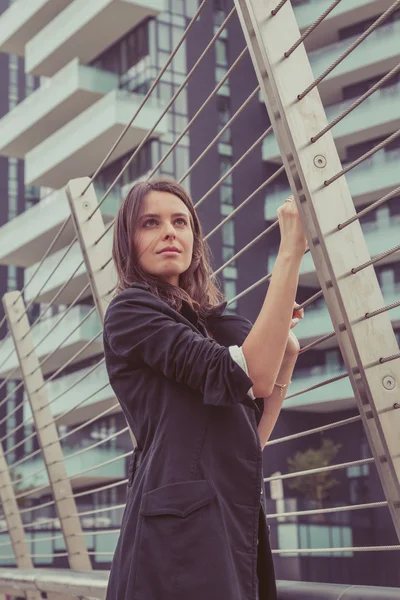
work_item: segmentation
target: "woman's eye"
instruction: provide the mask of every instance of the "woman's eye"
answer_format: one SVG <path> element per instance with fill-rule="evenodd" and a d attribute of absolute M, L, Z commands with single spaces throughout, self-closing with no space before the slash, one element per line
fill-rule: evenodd
<path fill-rule="evenodd" d="M 153 219 L 149 219 L 143 223 L 144 227 L 148 227 L 150 226 L 157 225 L 158 223 L 158 221 L 156 219 L 152 218 Z M 179 218 L 175 220 L 175 224 L 179 224 L 181 226 L 186 226 L 187 224 L 187 220 L 183 218 Z"/>

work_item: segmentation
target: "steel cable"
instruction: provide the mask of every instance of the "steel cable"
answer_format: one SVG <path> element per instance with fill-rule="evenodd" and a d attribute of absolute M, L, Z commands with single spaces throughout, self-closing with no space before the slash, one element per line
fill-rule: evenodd
<path fill-rule="evenodd" d="M 371 204 L 364 209 L 360 211 L 352 217 L 337 226 L 338 231 L 339 230 L 343 229 L 350 224 L 368 214 L 382 205 L 391 199 L 399 195 L 400 195 L 400 187 L 398 187 L 393 190 L 381 198 Z"/>
<path fill-rule="evenodd" d="M 266 444 L 266 446 L 276 445 L 276 444 L 294 440 L 305 436 L 311 435 L 349 424 L 360 421 L 361 419 L 361 415 L 357 415 L 337 422 L 331 423 L 311 429 L 300 432 L 280 438 L 269 440 Z"/>
<path fill-rule="evenodd" d="M 284 53 L 285 58 L 289 58 L 290 56 L 309 36 L 325 19 L 342 0 L 334 0 L 334 1 L 315 22 L 303 33 L 296 43 L 292 45 L 290 49 Z"/>
<path fill-rule="evenodd" d="M 246 251 L 256 244 L 257 242 L 268 234 L 272 231 L 278 226 L 278 222 L 276 221 L 270 225 L 270 226 L 255 237 L 249 243 L 236 253 L 221 266 L 212 273 L 212 277 L 215 277 L 228 266 L 238 258 L 243 255 Z"/>
<path fill-rule="evenodd" d="M 240 62 L 248 53 L 247 45 L 232 64 L 216 86 L 190 120 L 176 139 L 169 147 L 167 151 L 150 172 L 146 179 L 151 179 L 176 147 L 192 126 L 193 124 L 209 103 L 216 95 L 221 88 Z"/>
<path fill-rule="evenodd" d="M 57 264 L 52 270 L 50 274 L 42 285 L 39 290 L 34 297 L 29 302 L 26 306 L 24 310 L 17 320 L 17 323 L 19 323 L 23 317 L 27 314 L 30 308 L 37 300 L 43 290 L 61 264 L 65 259 L 73 246 L 77 242 L 77 237 L 75 236 L 68 246 L 67 249 Z"/>
<path fill-rule="evenodd" d="M 82 492 L 78 492 L 73 495 L 72 497 L 76 498 L 84 496 L 90 494 L 98 493 L 98 492 L 102 491 L 123 485 L 125 485 L 128 481 L 127 477 L 117 482 L 103 486 L 101 486 L 97 488 L 87 490 Z"/>
<path fill-rule="evenodd" d="M 86 473 L 99 468 L 115 462 L 122 459 L 132 455 L 132 451 L 125 453 L 117 457 L 110 459 L 109 460 L 84 470 L 68 478 L 71 480 L 75 479 Z M 62 480 L 57 480 L 57 483 L 63 480 L 61 479 Z"/>
<path fill-rule="evenodd" d="M 271 15 L 274 16 L 278 15 L 277 14 L 286 3 L 289 0 L 281 0 L 277 6 L 276 7 L 276 8 L 271 11 Z"/>
<path fill-rule="evenodd" d="M 110 512 L 114 510 L 120 509 L 124 509 L 126 507 L 126 503 L 122 503 L 124 504 L 119 504 L 105 507 L 101 508 L 96 507 L 95 509 L 88 510 L 76 513 L 72 516 L 77 517 L 82 517 L 104 512 Z"/>
<path fill-rule="evenodd" d="M 38 365 L 29 375 L 30 376 L 32 375 L 40 369 L 42 369 L 43 366 L 63 345 L 90 317 L 96 310 L 96 306 L 93 306 L 88 312 L 85 316 L 69 333 L 48 355 L 46 355 L 44 359 L 40 361 Z"/>
<path fill-rule="evenodd" d="M 317 141 L 326 133 L 339 123 L 347 116 L 352 112 L 374 93 L 380 88 L 385 85 L 385 83 L 400 72 L 400 63 L 390 71 L 387 75 L 382 78 L 366 92 L 353 103 L 336 118 L 323 129 L 316 135 L 311 138 L 311 142 L 314 143 Z"/>
<path fill-rule="evenodd" d="M 193 66 L 165 108 L 161 115 L 151 129 L 146 134 L 142 141 L 139 144 L 103 196 L 96 208 L 88 218 L 88 221 L 100 207 L 108 196 L 111 191 L 137 155 L 153 133 L 161 121 L 181 92 L 183 90 L 203 59 L 215 42 L 220 36 L 228 23 L 236 12 L 236 8 L 233 8 L 227 16 L 211 40 Z M 110 230 L 114 223 L 115 218 L 109 225 L 96 243 Z"/>
<path fill-rule="evenodd" d="M 333 64 L 329 67 L 309 86 L 302 93 L 297 96 L 298 100 L 302 100 L 307 95 L 318 85 L 339 65 L 376 29 L 400 6 L 400 0 L 396 0 L 369 28 L 352 43 L 346 51 L 335 60 Z"/>
<path fill-rule="evenodd" d="M 19 369 L 19 365 L 13 369 L 2 382 L 0 385 L 0 390 L 3 389 L 4 385 L 5 387 L 9 381 L 13 379 L 13 377 Z M 6 399 L 3 399 L 0 403 L 0 407 L 5 403 Z"/>
<path fill-rule="evenodd" d="M 202 196 L 202 198 L 193 205 L 196 209 L 223 183 L 242 162 L 267 136 L 272 130 L 272 125 L 261 135 L 235 163 L 208 191 L 207 193 Z"/>
<path fill-rule="evenodd" d="M 15 347 L 13 347 L 7 356 L 2 362 L 0 365 L 0 371 L 11 356 L 12 356 L 15 351 L 16 353 Z"/>
<path fill-rule="evenodd" d="M 347 468 L 353 466 L 365 465 L 374 463 L 374 458 L 370 457 L 372 458 L 361 459 L 333 465 L 329 465 L 322 467 L 295 472 L 284 474 L 276 475 L 269 477 L 264 477 L 264 483 L 273 481 L 290 479 L 296 477 L 307 476 Z"/>
<path fill-rule="evenodd" d="M 378 546 L 356 547 L 346 547 L 330 548 L 332 547 L 323 548 L 297 549 L 299 548 L 291 549 L 273 549 L 272 552 L 274 554 L 290 554 L 294 553 L 301 554 L 317 554 L 321 553 L 326 554 L 333 553 L 364 552 L 383 551 L 387 551 L 400 550 L 400 545 L 394 545 L 392 546 L 388 545 L 386 546 Z"/>
<path fill-rule="evenodd" d="M 381 253 L 370 260 L 359 266 L 351 269 L 351 274 L 355 274 L 369 266 L 373 265 L 385 258 L 399 251 L 400 249 L 400 244 L 396 246 L 382 253 Z"/>
<path fill-rule="evenodd" d="M 76 268 L 70 276 L 64 283 L 58 291 L 53 297 L 50 302 L 35 320 L 30 327 L 31 330 L 43 320 L 44 316 L 52 307 L 57 299 L 72 280 L 80 268 L 84 263 L 84 261 L 82 261 Z M 64 316 L 59 321 L 60 323 L 63 319 L 83 295 L 90 287 L 90 283 L 88 283 L 81 291 L 74 300 L 67 308 L 63 313 Z M 50 333 L 50 331 L 35 347 L 35 349 L 43 342 Z M 23 341 L 29 333 L 29 331 L 20 339 Z M 57 323 L 51 331 L 59 324 Z"/>
<path fill-rule="evenodd" d="M 268 518 L 274 518 L 278 519 L 296 516 L 303 516 L 325 514 L 329 514 L 339 512 L 356 511 L 358 510 L 380 508 L 389 506 L 387 501 L 381 501 L 379 502 L 375 502 L 363 504 L 356 505 L 338 506 L 330 508 L 320 509 L 315 509 L 298 511 L 294 511 L 283 513 L 276 513 L 268 514 Z"/>
<path fill-rule="evenodd" d="M 79 356 L 95 341 L 103 334 L 102 329 L 90 340 L 71 357 L 70 357 L 66 363 L 60 367 L 57 371 L 47 378 L 41 386 L 34 391 L 35 394 L 45 387 L 47 383 L 48 383 L 58 376 L 61 372 Z"/>
<path fill-rule="evenodd" d="M 89 446 L 83 448 L 73 453 L 69 454 L 65 454 L 63 453 L 61 459 L 59 460 L 48 463 L 44 466 L 38 470 L 25 476 L 22 481 L 25 483 L 27 479 L 34 477 L 47 470 L 48 467 L 53 466 L 61 462 L 65 462 L 71 458 L 82 454 L 87 451 L 89 451 L 96 447 L 113 439 L 126 432 L 130 429 L 126 427 L 117 432 L 112 434 L 101 440 Z M 70 435 L 76 431 L 72 431 L 67 434 L 50 443 L 45 445 L 42 450 L 62 441 L 62 439 Z M 95 420 L 104 415 L 97 415 L 92 419 Z M 88 425 L 86 422 L 81 425 L 84 427 Z"/>
<path fill-rule="evenodd" d="M 99 362 L 94 365 L 85 373 L 69 387 L 55 397 L 50 400 L 47 405 L 48 407 L 80 383 L 93 372 L 102 364 L 106 361 L 103 357 Z M 91 394 L 72 408 L 63 413 L 54 417 L 53 420 L 54 424 L 58 420 L 66 416 L 82 405 L 94 395 L 98 393 L 102 390 L 98 390 Z M 32 438 L 37 433 L 34 431 L 5 452 L 6 455 L 14 450 L 26 441 Z M 30 419 L 19 424 L 15 429 L 8 433 L 9 436 L 20 428 L 33 422 L 33 414 Z M 40 449 L 27 456 L 15 463 L 12 466 L 16 466 L 34 455 L 40 451 Z M 39 409 L 39 411 L 43 409 Z"/>
<path fill-rule="evenodd" d="M 210 150 L 226 131 L 229 129 L 236 119 L 248 105 L 260 90 L 260 86 L 258 85 L 232 116 L 229 119 L 205 149 L 198 157 L 190 166 L 189 168 L 184 174 L 177 182 L 182 183 Z"/>
<path fill-rule="evenodd" d="M 97 176 L 122 140 L 156 87 L 182 45 L 201 13 L 207 2 L 207 0 L 203 0 L 185 30 L 177 45 L 169 57 L 166 63 L 159 73 L 134 114 L 116 141 L 92 176 L 88 185 L 83 190 L 82 195 L 84 195 Z M 102 203 L 112 190 L 114 185 L 107 191 L 107 195 L 102 199 Z M 88 218 L 91 219 L 99 207 L 97 207 Z M 159 124 L 157 123 L 155 127 Z"/>
<path fill-rule="evenodd" d="M 335 337 L 336 333 L 334 331 L 323 336 L 312 342 L 306 346 L 302 347 L 300 351 L 300 355 L 324 342 L 334 337 Z M 364 317 L 366 319 L 371 318 L 378 315 L 391 310 L 400 306 L 400 300 L 393 303 L 385 306 L 379 309 L 366 313 Z"/>
<path fill-rule="evenodd" d="M 380 150 L 389 144 L 397 139 L 400 135 L 400 128 L 399 130 L 387 138 L 379 144 L 351 163 L 334 176 L 328 180 L 324 181 L 324 185 L 328 186 L 335 181 L 350 171 Z"/>
<path fill-rule="evenodd" d="M 68 432 L 64 434 L 58 439 L 61 441 L 67 438 L 68 436 L 78 432 L 83 428 L 99 419 L 106 415 L 110 412 L 116 409 L 120 406 L 118 402 L 103 411 L 95 415 L 90 419 L 79 425 L 75 428 Z M 97 395 L 102 388 L 96 391 Z M 107 385 L 102 387 L 109 386 Z M 92 396 L 94 395 L 96 394 L 92 394 Z"/>
<path fill-rule="evenodd" d="M 294 397 L 298 396 L 313 390 L 318 389 L 327 385 L 339 381 L 348 377 L 348 373 L 346 372 L 345 372 L 331 378 L 318 383 L 313 385 L 294 393 L 286 395 L 286 399 L 290 399 Z"/>
<path fill-rule="evenodd" d="M 249 196 L 242 202 L 226 217 L 211 231 L 204 237 L 205 242 L 220 229 L 230 220 L 236 216 L 240 210 L 246 206 L 256 195 L 274 181 L 280 174 L 284 172 L 284 167 L 282 167 L 266 180 Z"/>
<path fill-rule="evenodd" d="M 69 215 L 59 229 L 56 235 L 48 248 L 42 257 L 37 267 L 34 272 L 29 279 L 24 285 L 20 292 L 22 296 L 26 289 L 32 281 L 36 275 L 43 264 L 45 260 L 49 255 L 71 219 L 71 215 Z M 15 304 L 16 300 L 14 303 Z"/>

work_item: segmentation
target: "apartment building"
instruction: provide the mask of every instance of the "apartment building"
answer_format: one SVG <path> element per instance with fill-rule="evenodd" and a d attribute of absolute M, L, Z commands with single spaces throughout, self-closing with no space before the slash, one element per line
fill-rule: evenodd
<path fill-rule="evenodd" d="M 92 513 L 81 518 L 84 529 L 119 527 L 126 488 L 107 486 L 126 476 L 129 459 L 117 459 L 132 449 L 128 432 L 113 438 L 113 434 L 127 427 L 108 385 L 104 365 L 94 369 L 102 355 L 101 336 L 87 344 L 102 330 L 88 289 L 75 301 L 88 281 L 78 243 L 72 244 L 75 232 L 70 221 L 38 269 L 43 257 L 69 213 L 64 187 L 73 178 L 91 175 L 131 118 L 199 6 L 192 0 L 34 0 L 0 1 L 0 77 L 9 83 L 0 90 L 0 189 L 2 194 L 0 239 L 1 291 L 24 288 L 25 303 L 33 302 L 31 323 L 57 295 L 56 301 L 32 331 L 44 376 L 51 379 L 46 387 L 60 435 L 79 511 Z M 267 136 L 217 188 L 213 187 L 269 127 L 268 113 L 257 93 L 247 107 L 187 176 L 189 168 L 255 89 L 257 84 L 249 56 L 243 58 L 156 173 L 183 179 L 196 202 L 205 198 L 198 210 L 206 234 L 279 168 L 281 161 L 274 135 Z M 95 186 L 99 199 L 146 137 L 146 141 L 100 209 L 106 224 L 113 219 L 123 196 L 135 180 L 150 174 L 246 46 L 235 15 L 164 117 L 162 113 L 233 6 L 228 0 L 210 0 L 155 90 L 96 179 Z M 400 10 L 373 33 L 319 88 L 329 121 L 333 119 L 399 62 Z M 333 514 L 325 519 L 310 518 L 271 522 L 274 547 L 334 547 L 396 543 L 387 511 L 376 509 Z M 277 556 L 277 573 L 281 578 L 393 585 L 400 583 L 393 553 L 363 554 L 344 552 L 335 556 Z M 354 160 L 399 128 L 399 77 L 393 78 L 332 131 L 343 163 Z M 306 43 L 314 74 L 321 74 L 391 3 L 387 0 L 352 0 L 338 5 Z M 288 399 L 273 437 L 281 437 L 358 414 L 350 383 L 345 379 Z M 257 194 L 235 220 L 230 221 L 208 239 L 217 269 L 274 221 L 277 207 L 290 192 L 286 177 L 281 176 L 267 189 Z M 21 479 L 18 489 L 43 488 L 48 481 L 32 429 L 27 403 L 0 426 L 2 438 L 19 423 L 27 423 L 2 443 L 10 466 Z M 399 185 L 399 143 L 393 143 L 346 175 L 357 209 L 361 209 Z M 221 284 L 229 300 L 271 271 L 280 241 L 275 233 L 263 238 L 221 272 Z M 359 504 L 383 499 L 374 465 L 339 470 L 325 506 Z M 334 337 L 299 358 L 291 392 L 298 392 L 342 372 L 344 365 Z M 398 243 L 399 198 L 395 198 L 361 221 L 372 256 Z M 335 459 L 339 462 L 370 456 L 362 424 L 357 422 L 325 435 L 341 446 Z M 288 471 L 287 459 L 297 451 L 320 445 L 320 434 L 270 447 L 265 453 L 264 475 Z M 333 330 L 323 299 L 311 305 L 296 332 L 303 346 Z M 393 302 L 399 290 L 400 270 L 396 253 L 376 268 L 387 305 Z M 313 506 L 313 502 L 285 485 L 283 490 L 272 490 L 271 513 Z M 88 536 L 94 568 L 107 568 L 116 535 Z M 329 4 L 329 0 L 298 0 L 293 3 L 300 28 L 304 31 Z M 230 305 L 228 310 L 256 319 L 266 290 L 264 284 Z M 65 566 L 64 547 L 59 541 L 40 542 L 32 541 L 32 551 L 46 555 L 37 565 Z M 302 263 L 298 301 L 307 299 L 320 289 L 310 255 Z M 18 363 L 9 339 L 0 349 L 0 377 L 4 379 L 16 369 L 7 387 L 18 384 Z M 58 528 L 54 505 L 25 515 L 28 523 L 54 518 L 52 527 Z M 52 499 L 44 490 L 25 499 L 33 507 Z M 23 392 L 3 408 L 5 417 L 21 402 Z M 390 312 L 394 327 L 400 332 L 400 312 L 398 308 Z M 28 86 L 28 92 L 14 92 L 16 79 Z M 74 307 L 61 319 L 64 311 L 74 301 Z M 13 564 L 13 559 L 4 559 L 1 564 Z M 26 436 L 26 442 L 11 450 Z"/>

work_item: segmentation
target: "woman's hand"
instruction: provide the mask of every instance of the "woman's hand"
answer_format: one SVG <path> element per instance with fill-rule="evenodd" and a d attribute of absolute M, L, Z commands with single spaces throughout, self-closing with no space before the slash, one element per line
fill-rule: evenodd
<path fill-rule="evenodd" d="M 293 315 L 288 338 L 285 354 L 287 356 L 297 357 L 300 351 L 300 344 L 298 340 L 292 330 L 300 321 L 300 319 L 304 318 L 304 309 L 299 309 L 299 304 L 295 303 L 293 311 Z"/>
<path fill-rule="evenodd" d="M 298 340 L 292 330 L 290 330 L 289 333 L 288 340 L 284 356 L 297 357 L 300 351 L 300 344 Z"/>
<path fill-rule="evenodd" d="M 289 254 L 295 256 L 302 256 L 306 250 L 307 243 L 301 219 L 296 206 L 293 196 L 289 196 L 285 201 L 278 209 L 277 213 L 281 236 L 280 249 L 285 251 Z"/>

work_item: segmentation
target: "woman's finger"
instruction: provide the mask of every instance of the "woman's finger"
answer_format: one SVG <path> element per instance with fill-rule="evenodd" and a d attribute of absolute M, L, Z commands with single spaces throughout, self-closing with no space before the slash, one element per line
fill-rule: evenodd
<path fill-rule="evenodd" d="M 296 303 L 294 308 L 292 318 L 298 318 L 300 319 L 304 318 L 304 309 L 302 308 L 298 309 L 297 307 L 300 306 Z"/>
<path fill-rule="evenodd" d="M 293 318 L 291 322 L 290 329 L 294 328 L 299 323 L 300 319 L 298 318 Z"/>

